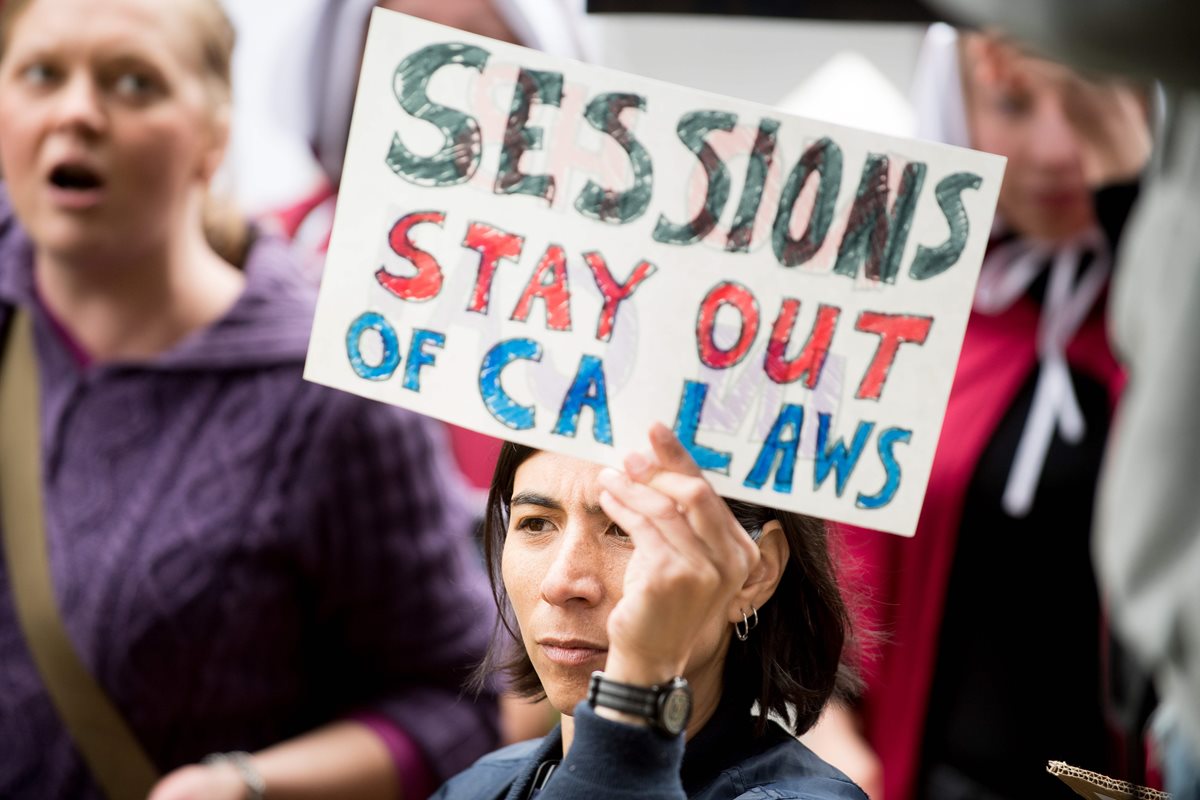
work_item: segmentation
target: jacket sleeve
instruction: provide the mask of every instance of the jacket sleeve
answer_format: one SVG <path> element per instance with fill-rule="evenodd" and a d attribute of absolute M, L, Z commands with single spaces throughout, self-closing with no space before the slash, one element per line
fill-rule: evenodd
<path fill-rule="evenodd" d="M 319 533 L 307 552 L 305 568 L 311 573 L 318 644 L 314 658 L 337 689 L 335 715 L 367 710 L 390 719 L 417 744 L 437 785 L 495 747 L 499 738 L 495 691 L 487 687 L 478 697 L 463 688 L 468 675 L 486 652 L 496 612 L 472 535 L 474 521 L 440 423 L 399 409 L 348 395 L 339 395 L 314 436 L 318 446 L 310 448 L 308 476 L 301 483 L 311 488 Z"/>
<path fill-rule="evenodd" d="M 683 736 L 668 738 L 649 728 L 627 725 L 597 716 L 585 701 L 576 706 L 574 714 L 574 738 L 569 753 L 539 796 L 539 800 L 590 800 L 597 797 L 635 800 L 685 800 L 680 774 L 684 749 Z"/>
<path fill-rule="evenodd" d="M 598 797 L 634 800 L 687 800 L 680 775 L 685 747 L 683 736 L 668 738 L 649 728 L 627 725 L 597 716 L 585 701 L 576 706 L 574 714 L 574 739 L 569 753 L 538 796 L 538 800 L 591 800 Z M 807 775 L 798 783 L 780 775 L 778 782 L 743 788 L 738 800 L 796 799 L 823 800 L 866 800 L 862 791 L 848 779 Z M 705 791 L 703 797 L 733 797 L 734 793 Z M 728 784 L 731 789 L 737 784 L 736 780 Z"/>
<path fill-rule="evenodd" d="M 1159 164 L 1147 185 L 1119 255 L 1121 265 L 1113 290 L 1112 318 L 1115 340 L 1130 367 L 1130 381 L 1120 409 L 1103 468 L 1093 549 L 1098 577 L 1114 627 L 1123 640 L 1157 676 L 1161 707 L 1177 709 L 1191 734 L 1192 747 L 1200 747 L 1200 555 L 1200 492 L 1196 492 L 1196 468 L 1200 461 L 1200 424 L 1194 411 L 1200 389 L 1200 360 L 1195 353 L 1196 310 L 1200 307 L 1200 231 L 1195 224 L 1200 205 L 1200 92 L 1184 95 L 1161 148 Z"/>

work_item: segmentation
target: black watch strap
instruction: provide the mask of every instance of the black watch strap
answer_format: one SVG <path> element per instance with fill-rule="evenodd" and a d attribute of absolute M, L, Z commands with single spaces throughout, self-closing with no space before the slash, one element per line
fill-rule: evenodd
<path fill-rule="evenodd" d="M 664 684 L 648 687 L 626 684 L 608 679 L 600 670 L 592 673 L 589 685 L 588 702 L 594 708 L 598 706 L 607 708 L 646 720 L 653 728 L 669 736 L 679 735 L 685 728 L 691 712 L 691 691 L 686 680 L 679 676 Z"/>

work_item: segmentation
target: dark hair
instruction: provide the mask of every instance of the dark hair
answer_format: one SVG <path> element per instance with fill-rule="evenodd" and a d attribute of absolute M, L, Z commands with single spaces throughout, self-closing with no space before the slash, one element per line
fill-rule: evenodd
<path fill-rule="evenodd" d="M 778 521 L 791 551 L 784 572 L 771 600 L 758 610 L 759 623 L 747 641 L 732 640 L 726 662 L 723 692 L 744 703 L 747 711 L 756 700 L 760 707 L 759 734 L 766 728 L 768 711 L 793 721 L 798 734 L 810 729 L 833 694 L 849 699 L 860 686 L 845 658 L 851 638 L 850 617 L 837 582 L 824 521 L 747 502 L 725 499 L 736 519 L 747 531 L 756 532 L 773 520 Z M 499 612 L 492 646 L 473 676 L 472 685 L 482 687 L 497 670 L 506 673 L 516 695 L 543 698 L 545 691 L 519 636 L 502 579 L 500 561 L 508 526 L 515 474 L 520 465 L 539 450 L 506 442 L 500 452 L 489 492 L 482 534 L 484 556 L 493 595 Z"/>

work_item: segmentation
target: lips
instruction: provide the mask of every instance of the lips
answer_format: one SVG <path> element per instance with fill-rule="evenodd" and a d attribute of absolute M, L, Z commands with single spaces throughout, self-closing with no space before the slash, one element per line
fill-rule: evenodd
<path fill-rule="evenodd" d="M 547 660 L 560 666 L 571 667 L 581 666 L 605 659 L 607 655 L 607 647 L 601 644 L 582 639 L 549 637 L 541 639 L 537 642 Z"/>
<path fill-rule="evenodd" d="M 47 182 L 52 202 L 57 206 L 67 210 L 85 210 L 96 206 L 104 199 L 106 181 L 100 171 L 84 161 L 67 160 L 56 164 L 47 174 Z"/>
<path fill-rule="evenodd" d="M 1052 208 L 1073 206 L 1089 196 L 1086 191 L 1079 189 L 1047 189 L 1033 192 L 1032 195 L 1037 203 L 1043 206 Z"/>

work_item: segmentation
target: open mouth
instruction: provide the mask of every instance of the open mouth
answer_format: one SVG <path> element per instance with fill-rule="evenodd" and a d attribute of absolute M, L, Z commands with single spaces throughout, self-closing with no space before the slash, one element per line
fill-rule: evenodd
<path fill-rule="evenodd" d="M 93 170 L 85 166 L 76 164 L 63 164 L 54 168 L 50 174 L 49 179 L 51 184 L 60 189 L 75 191 L 89 191 L 102 188 L 104 184 L 102 177 Z"/>

